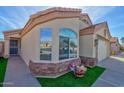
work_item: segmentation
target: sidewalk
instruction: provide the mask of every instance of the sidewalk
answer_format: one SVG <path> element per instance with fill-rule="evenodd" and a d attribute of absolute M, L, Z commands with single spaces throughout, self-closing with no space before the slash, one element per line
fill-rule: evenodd
<path fill-rule="evenodd" d="M 9 58 L 8 62 L 7 69 L 5 76 L 4 85 L 2 86 L 7 87 L 40 87 L 40 85 L 38 81 L 37 81 L 35 77 L 34 77 L 30 74 L 29 70 L 26 65 L 23 61 L 19 56 L 15 56 L 17 57 L 13 57 Z"/>
<path fill-rule="evenodd" d="M 106 70 L 92 86 L 93 87 L 124 87 L 124 56 L 123 56 L 120 54 L 119 54 L 115 56 L 109 56 L 111 57 L 107 59 L 102 61 L 103 62 L 99 62 L 98 65 L 99 66 L 106 68 Z"/>

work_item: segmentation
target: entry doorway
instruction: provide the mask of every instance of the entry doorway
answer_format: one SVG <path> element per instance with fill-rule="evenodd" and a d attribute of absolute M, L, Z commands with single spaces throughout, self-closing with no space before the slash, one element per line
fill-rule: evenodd
<path fill-rule="evenodd" d="M 17 39 L 13 39 L 11 40 L 10 41 L 10 45 L 9 43 L 10 47 L 10 52 L 9 50 L 10 55 L 19 55 L 19 40 Z"/>

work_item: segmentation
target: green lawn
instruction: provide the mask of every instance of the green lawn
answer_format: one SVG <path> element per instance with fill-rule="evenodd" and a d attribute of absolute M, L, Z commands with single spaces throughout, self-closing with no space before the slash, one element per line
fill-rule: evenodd
<path fill-rule="evenodd" d="M 7 59 L 1 58 L 0 59 L 0 87 L 4 86 L 3 85 L 4 78 L 6 69 L 7 63 Z"/>
<path fill-rule="evenodd" d="M 80 78 L 75 77 L 72 72 L 70 72 L 60 77 L 56 78 L 37 78 L 40 83 L 43 87 L 90 87 L 97 79 L 100 75 L 104 72 L 105 68 L 102 68 L 97 66 L 93 68 L 88 68 L 86 75 L 84 77 Z"/>

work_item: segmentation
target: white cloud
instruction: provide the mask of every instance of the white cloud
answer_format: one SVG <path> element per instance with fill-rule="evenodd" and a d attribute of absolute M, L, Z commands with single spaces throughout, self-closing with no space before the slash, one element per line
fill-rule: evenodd
<path fill-rule="evenodd" d="M 106 6 L 69 6 L 67 5 L 67 6 L 65 5 L 65 6 L 62 6 L 62 7 L 69 7 L 69 8 L 79 8 L 79 9 L 82 9 L 82 14 L 83 12 L 88 13 L 90 15 L 91 19 L 93 19 L 93 21 L 97 21 L 98 19 L 106 15 L 108 13 L 113 10 L 115 7 L 111 6 L 111 7 L 106 7 Z M 61 6 L 60 7 L 61 7 Z"/>
<path fill-rule="evenodd" d="M 104 16 L 115 8 L 116 7 L 82 7 L 82 12 L 84 12 L 88 13 L 91 18 L 92 21 L 95 22 Z"/>
<path fill-rule="evenodd" d="M 12 22 L 8 19 L 4 17 L 0 16 L 1 23 L 11 27 L 15 29 L 17 28 L 17 25 Z"/>
<path fill-rule="evenodd" d="M 46 6 L 37 6 L 35 7 L 19 7 L 13 8 L 13 11 L 11 11 L 11 16 L 9 12 L 6 12 L 7 15 L 10 15 L 10 17 L 7 17 L 7 18 L 3 16 L 0 16 L 0 23 L 4 25 L 4 26 L 8 26 L 14 29 L 25 27 L 23 26 L 27 23 L 29 16 L 39 11 L 41 11 L 50 7 Z M 84 7 L 80 6 L 68 6 L 71 8 L 78 8 L 82 9 L 82 12 L 84 12 L 88 13 L 92 21 L 95 22 L 104 16 L 115 8 L 116 7 L 94 7 L 82 6 Z M 69 7 L 67 6 L 61 6 L 64 7 Z M 1 38 L 1 34 L 0 32 L 0 36 Z"/>
<path fill-rule="evenodd" d="M 0 31 L 0 40 L 4 38 L 2 31 L 1 33 Z"/>

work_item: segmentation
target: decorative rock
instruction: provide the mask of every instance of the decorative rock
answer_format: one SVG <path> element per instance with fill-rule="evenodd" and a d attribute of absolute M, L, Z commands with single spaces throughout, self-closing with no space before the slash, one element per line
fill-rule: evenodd
<path fill-rule="evenodd" d="M 96 66 L 97 62 L 97 58 L 93 58 L 80 56 L 81 60 L 81 62 L 84 66 L 88 67 L 92 67 Z"/>

